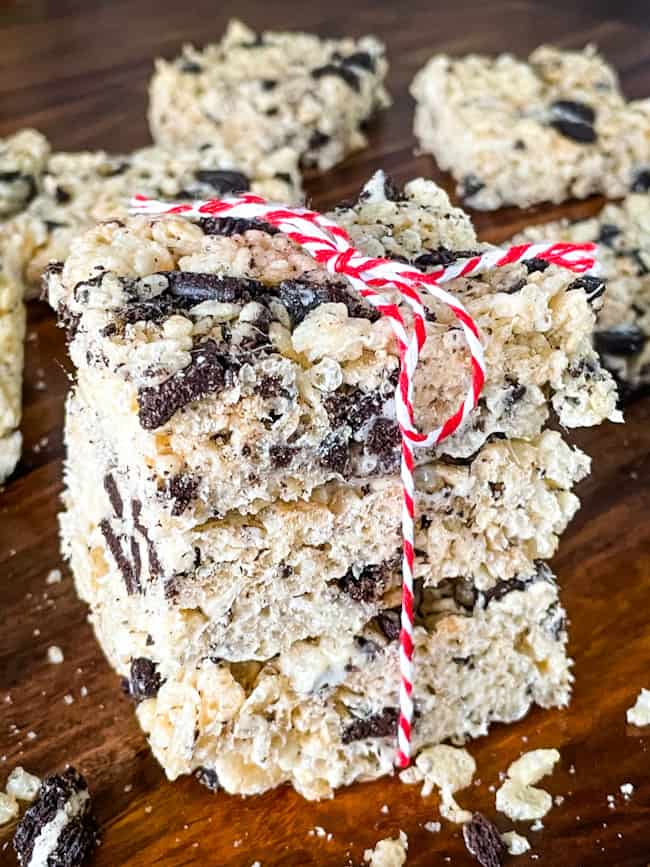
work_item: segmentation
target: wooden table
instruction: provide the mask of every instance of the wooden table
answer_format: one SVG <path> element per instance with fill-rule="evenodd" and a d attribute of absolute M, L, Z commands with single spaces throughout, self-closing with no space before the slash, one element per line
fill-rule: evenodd
<path fill-rule="evenodd" d="M 249 800 L 210 793 L 190 778 L 169 785 L 149 752 L 116 678 L 101 656 L 65 568 L 62 583 L 46 585 L 47 571 L 60 565 L 56 516 L 61 485 L 61 428 L 67 379 L 64 341 L 44 303 L 30 304 L 25 390 L 24 455 L 16 475 L 0 495 L 0 782 L 17 763 L 42 774 L 71 762 L 90 780 L 104 841 L 93 863 L 100 867 L 202 864 L 248 867 L 257 859 L 264 867 L 360 864 L 364 849 L 403 828 L 409 836 L 409 865 L 471 865 L 457 827 L 446 824 L 438 835 L 423 830 L 423 822 L 437 819 L 437 800 L 393 779 L 352 787 L 329 802 L 308 803 L 286 788 Z M 573 438 L 593 455 L 593 476 L 580 487 L 585 505 L 565 537 L 553 565 L 561 579 L 571 620 L 571 651 L 575 659 L 575 697 L 568 711 L 534 711 L 520 724 L 498 727 L 470 748 L 478 763 L 478 785 L 460 797 L 462 803 L 485 812 L 505 830 L 513 825 L 495 812 L 493 788 L 500 772 L 524 749 L 553 746 L 561 749 L 561 766 L 544 784 L 566 800 L 550 812 L 541 831 L 527 833 L 534 852 L 517 860 L 522 864 L 640 867 L 650 863 L 650 732 L 626 725 L 625 712 L 643 686 L 650 687 L 650 482 L 650 397 L 628 406 L 626 427 L 606 425 Z M 387 42 L 392 62 L 389 85 L 396 103 L 372 129 L 370 147 L 308 186 L 315 205 L 322 207 L 353 194 L 374 169 L 382 166 L 401 181 L 420 173 L 450 185 L 427 157 L 414 158 L 409 81 L 433 51 L 511 51 L 523 55 L 545 39 L 569 47 L 595 40 L 619 69 L 629 96 L 650 95 L 650 8 L 646 2 L 531 0 L 388 2 L 269 3 L 241 0 L 233 12 L 256 27 L 296 27 L 328 34 L 375 32 Z M 163 0 L 77 0 L 5 3 L 0 4 L 0 136 L 28 124 L 41 128 L 58 148 L 126 149 L 146 144 L 145 93 L 153 56 L 175 54 L 183 41 L 217 39 L 229 14 L 213 0 L 184 4 Z M 528 221 L 595 212 L 600 203 L 595 200 L 564 207 L 476 216 L 484 239 L 500 241 Z M 0 828 L 0 864 L 15 864 L 10 848 L 1 849 L 13 828 Z M 61 646 L 66 660 L 56 667 L 45 660 L 48 646 Z M 627 780 L 635 785 L 634 796 L 625 803 L 618 787 Z M 308 834 L 316 825 L 326 829 L 331 839 Z M 615 795 L 615 809 L 609 809 L 607 795 Z"/>

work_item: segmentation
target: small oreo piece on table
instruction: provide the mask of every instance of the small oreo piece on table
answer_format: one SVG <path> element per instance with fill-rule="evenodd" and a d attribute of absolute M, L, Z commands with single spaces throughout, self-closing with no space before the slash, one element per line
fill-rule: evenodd
<path fill-rule="evenodd" d="M 98 827 L 92 812 L 91 798 L 85 778 L 70 765 L 63 773 L 50 775 L 43 780 L 36 799 L 16 828 L 13 843 L 18 860 L 22 867 L 78 867 L 86 862 L 98 843 Z"/>

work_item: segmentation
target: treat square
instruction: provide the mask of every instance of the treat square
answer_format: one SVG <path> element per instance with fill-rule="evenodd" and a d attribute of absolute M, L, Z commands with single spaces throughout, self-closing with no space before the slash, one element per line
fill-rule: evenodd
<path fill-rule="evenodd" d="M 476 55 L 454 58 L 443 55 L 434 56 L 416 76 L 411 89 L 416 100 L 415 133 L 423 151 L 433 154 L 440 167 L 451 172 L 458 184 L 457 191 L 467 205 L 480 210 L 491 210 L 507 205 L 527 206 L 546 201 L 557 203 L 598 193 L 613 197 L 648 188 L 650 177 L 650 99 L 625 101 L 616 73 L 591 45 L 580 51 L 565 51 L 549 46 L 540 46 L 524 62 L 507 53 L 494 57 Z"/>

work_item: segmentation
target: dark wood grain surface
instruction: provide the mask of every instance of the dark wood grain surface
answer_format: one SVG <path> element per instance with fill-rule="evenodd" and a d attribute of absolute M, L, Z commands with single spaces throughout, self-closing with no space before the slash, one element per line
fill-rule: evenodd
<path fill-rule="evenodd" d="M 60 584 L 45 584 L 48 570 L 61 566 L 57 537 L 62 452 L 61 427 L 67 379 L 64 341 L 44 303 L 32 303 L 29 310 L 24 422 L 25 451 L 17 473 L 0 496 L 0 783 L 17 763 L 42 774 L 72 762 L 88 776 L 105 840 L 93 863 L 100 867 L 203 864 L 248 867 L 258 859 L 264 867 L 341 867 L 362 862 L 364 849 L 402 828 L 409 836 L 408 865 L 472 865 L 456 826 L 445 824 L 439 834 L 428 833 L 421 825 L 437 818 L 437 800 L 393 779 L 349 788 L 327 803 L 308 803 L 286 788 L 249 800 L 208 793 L 191 778 L 168 784 L 148 750 L 129 705 L 95 644 L 83 605 L 76 600 L 68 572 Z M 635 97 L 650 95 L 650 8 L 648 1 L 572 0 L 455 0 L 451 2 L 266 2 L 239 0 L 236 6 L 207 0 L 185 4 L 163 0 L 69 0 L 65 2 L 4 2 L 0 2 L 0 136 L 30 124 L 48 134 L 57 148 L 127 149 L 148 143 L 145 119 L 146 85 L 154 55 L 174 56 L 182 42 L 216 39 L 233 13 L 257 27 L 302 28 L 330 34 L 375 32 L 387 41 L 392 63 L 389 84 L 395 103 L 372 128 L 369 148 L 308 185 L 313 203 L 321 208 L 352 194 L 375 168 L 383 167 L 401 181 L 422 173 L 451 186 L 428 157 L 415 157 L 408 82 L 433 51 L 511 51 L 523 55 L 545 39 L 568 47 L 596 41 L 620 71 L 626 93 Z M 478 764 L 477 785 L 458 798 L 466 806 L 484 811 L 505 831 L 513 825 L 495 812 L 493 791 L 499 774 L 524 748 L 559 747 L 562 765 L 544 784 L 566 800 L 549 813 L 540 832 L 517 825 L 534 847 L 514 864 L 644 867 L 650 863 L 650 731 L 626 725 L 625 713 L 642 686 L 650 687 L 650 397 L 628 406 L 626 427 L 606 425 L 573 438 L 593 456 L 593 476 L 581 486 L 584 507 L 566 535 L 553 565 L 561 579 L 572 624 L 571 651 L 575 659 L 575 698 L 568 711 L 535 711 L 517 725 L 498 727 L 470 748 Z M 596 199 L 563 207 L 476 215 L 483 238 L 500 241 L 527 222 L 594 212 L 601 203 Z M 13 853 L 3 846 L 14 828 L 0 828 L 0 864 L 15 864 Z M 64 649 L 65 663 L 53 667 L 45 657 L 52 643 Z M 634 797 L 625 802 L 618 787 L 627 780 L 635 785 Z M 316 825 L 326 829 L 331 839 L 308 834 Z M 608 808 L 607 795 L 615 795 L 615 809 Z"/>

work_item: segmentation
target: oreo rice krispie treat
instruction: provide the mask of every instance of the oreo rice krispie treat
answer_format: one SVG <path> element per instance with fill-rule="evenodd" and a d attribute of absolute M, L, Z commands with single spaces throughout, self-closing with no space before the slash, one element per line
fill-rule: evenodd
<path fill-rule="evenodd" d="M 0 225 L 0 255 L 10 250 L 15 265 L 13 279 L 18 278 L 28 296 L 38 294 L 41 274 L 50 261 L 65 258 L 72 238 L 81 231 L 108 217 L 126 217 L 128 199 L 136 193 L 167 199 L 207 198 L 250 190 L 272 200 L 294 204 L 302 200 L 301 182 L 296 153 L 287 147 L 271 151 L 258 158 L 243 154 L 237 159 L 222 146 L 209 144 L 195 150 L 177 149 L 172 153 L 156 147 L 147 147 L 128 154 L 113 155 L 102 152 L 51 153 L 43 166 L 39 182 L 39 192 L 20 214 Z"/>
<path fill-rule="evenodd" d="M 154 752 L 171 778 L 191 772 L 232 792 L 255 793 L 287 781 L 308 797 L 327 797 L 339 785 L 391 772 L 397 711 L 400 565 L 398 435 L 392 398 L 398 357 L 389 331 L 373 310 L 276 230 L 223 219 L 135 218 L 94 228 L 73 242 L 68 259 L 47 269 L 49 298 L 67 329 L 77 375 L 67 412 L 66 512 L 62 518 L 64 547 L 106 656 L 127 682 Z M 567 427 L 616 418 L 614 381 L 600 366 L 590 338 L 604 285 L 534 261 L 448 284 L 479 322 L 487 352 L 488 379 L 483 402 L 465 428 L 435 452 L 418 455 L 415 747 L 484 734 L 491 721 L 519 719 L 533 702 L 549 707 L 567 702 L 570 683 L 564 619 L 554 578 L 544 563 L 578 505 L 570 488 L 589 470 L 586 457 L 543 428 L 552 405 Z M 363 190 L 357 202 L 332 214 L 366 254 L 400 257 L 425 268 L 466 255 L 478 245 L 470 222 L 433 183 L 417 179 L 400 192 L 380 172 Z M 467 359 L 461 336 L 443 308 L 430 303 L 429 338 L 416 385 L 418 422 L 429 429 L 454 407 L 466 387 Z"/>
<path fill-rule="evenodd" d="M 25 129 L 5 139 L 0 139 L 0 219 L 5 218 L 25 207 L 36 194 L 40 187 L 40 180 L 49 156 L 50 148 L 46 138 L 36 131 L 29 129 Z"/>
<path fill-rule="evenodd" d="M 0 251 L 0 345 L 0 483 L 10 476 L 16 465 L 20 456 L 22 440 L 19 428 L 22 406 L 22 389 L 25 326 L 26 320 L 22 289 L 19 276 L 21 262 L 19 248 L 9 246 Z"/>
<path fill-rule="evenodd" d="M 393 398 L 399 359 L 388 321 L 279 232 L 245 225 L 234 235 L 230 219 L 138 218 L 101 224 L 74 241 L 65 265 L 53 264 L 45 277 L 51 303 L 68 329 L 78 388 L 134 479 L 178 473 L 200 477 L 198 498 L 217 505 L 219 512 L 254 509 L 256 503 L 302 498 L 330 479 L 368 478 L 397 470 L 401 448 Z M 450 283 L 486 336 L 487 379 L 480 405 L 469 424 L 441 444 L 436 453 L 467 458 L 492 436 L 527 437 L 539 434 L 552 406 L 565 427 L 598 424 L 606 417 L 618 419 L 614 381 L 600 366 L 590 339 L 602 284 L 555 267 L 543 270 L 533 261 Z M 334 213 L 364 251 L 411 257 L 423 268 L 476 244 L 472 226 L 432 182 L 413 181 L 398 201 L 389 200 L 380 175 L 365 189 L 357 205 Z M 428 298 L 430 323 L 416 383 L 416 419 L 421 429 L 429 429 L 456 410 L 468 387 L 468 350 L 449 309 Z M 435 453 L 418 449 L 417 460 L 426 463 Z"/>
<path fill-rule="evenodd" d="M 650 192 L 631 194 L 619 204 L 607 204 L 599 214 L 592 218 L 571 222 L 564 220 L 528 228 L 512 241 L 538 241 L 549 238 L 575 242 L 594 241 L 600 243 L 599 260 L 607 285 L 603 306 L 599 314 L 593 340 L 604 364 L 616 377 L 625 391 L 633 392 L 650 384 Z M 645 185 L 650 191 L 650 170 L 645 179 Z"/>
<path fill-rule="evenodd" d="M 470 207 L 488 211 L 506 205 L 528 206 L 543 201 L 561 202 L 572 197 L 583 198 L 595 192 L 616 197 L 647 188 L 650 165 L 650 99 L 627 102 L 620 89 L 616 73 L 590 45 L 581 51 L 566 51 L 543 45 L 534 51 L 525 63 L 506 53 L 493 58 L 476 54 L 454 59 L 444 55 L 434 56 L 414 79 L 411 90 L 416 100 L 415 133 L 423 150 L 432 154 L 442 169 L 451 171 L 458 184 L 458 193 Z"/>
<path fill-rule="evenodd" d="M 299 153 L 303 166 L 326 170 L 366 144 L 364 128 L 370 117 L 390 103 L 383 85 L 387 70 L 383 44 L 373 37 L 326 39 L 303 33 L 272 32 L 256 33 L 234 19 L 229 25 L 221 42 L 199 49 L 186 45 L 181 56 L 172 61 L 158 60 L 150 89 L 149 123 L 155 142 L 170 148 L 218 142 L 238 155 L 252 153 L 258 158 L 287 145 Z"/>

